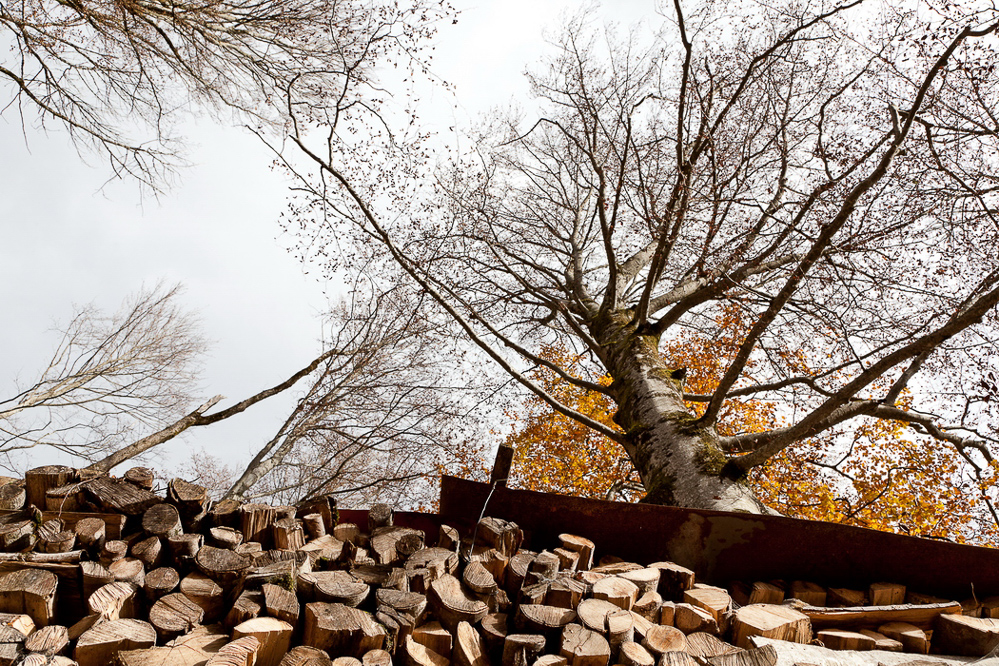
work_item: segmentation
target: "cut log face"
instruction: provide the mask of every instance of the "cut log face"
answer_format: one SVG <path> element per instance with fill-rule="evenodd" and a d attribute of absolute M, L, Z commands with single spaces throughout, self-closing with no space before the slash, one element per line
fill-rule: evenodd
<path fill-rule="evenodd" d="M 526 666 L 533 663 L 536 659 L 545 650 L 546 640 L 544 636 L 532 634 L 509 634 L 506 638 L 504 643 L 501 662 L 502 666 Z"/>
<path fill-rule="evenodd" d="M 69 637 L 67 627 L 60 625 L 50 625 L 39 630 L 28 636 L 24 643 L 25 650 L 50 656 L 62 653 L 66 649 L 69 644 Z"/>
<path fill-rule="evenodd" d="M 264 596 L 265 606 L 268 615 L 286 622 L 293 626 L 297 625 L 300 612 L 300 605 L 296 594 L 284 588 L 271 584 L 263 584 L 262 591 Z"/>
<path fill-rule="evenodd" d="M 304 644 L 324 650 L 331 654 L 360 657 L 369 650 L 383 648 L 386 633 L 384 628 L 375 622 L 368 613 L 342 604 L 319 602 L 306 604 L 305 619 Z"/>
<path fill-rule="evenodd" d="M 24 482 L 27 503 L 39 508 L 46 508 L 46 494 L 48 490 L 66 485 L 75 479 L 75 470 L 69 467 L 60 465 L 50 465 L 35 468 L 26 472 Z"/>
<path fill-rule="evenodd" d="M 260 641 L 254 636 L 248 635 L 229 642 L 207 661 L 205 666 L 254 666 L 257 661 L 257 654 L 261 647 Z"/>
<path fill-rule="evenodd" d="M 617 576 L 635 584 L 639 589 L 638 597 L 653 592 L 657 592 L 661 574 L 659 569 L 652 567 L 623 572 Z"/>
<path fill-rule="evenodd" d="M 895 605 L 904 603 L 906 592 L 906 586 L 900 584 L 879 582 L 870 585 L 868 593 L 868 597 L 871 605 L 877 606 L 888 605 Z"/>
<path fill-rule="evenodd" d="M 123 479 L 145 490 L 152 490 L 154 480 L 155 476 L 153 470 L 145 467 L 133 467 L 125 472 Z"/>
<path fill-rule="evenodd" d="M 655 666 L 656 660 L 654 656 L 645 648 L 641 645 L 637 643 L 629 641 L 622 644 L 620 647 L 617 662 L 624 666 Z"/>
<path fill-rule="evenodd" d="M 392 655 L 388 651 L 379 649 L 377 650 L 370 650 L 364 654 L 361 660 L 362 666 L 392 666 Z M 483 666 L 488 666 L 488 664 L 484 664 Z"/>
<path fill-rule="evenodd" d="M 163 639 L 168 640 L 187 633 L 204 620 L 204 610 L 182 593 L 173 593 L 166 595 L 154 603 L 149 612 L 149 621 Z"/>
<path fill-rule="evenodd" d="M 149 623 L 136 619 L 121 619 L 112 621 L 99 623 L 79 637 L 73 656 L 80 666 L 106 666 L 111 663 L 115 654 L 122 651 L 142 649 L 152 647 L 156 641 L 156 631 Z"/>
<path fill-rule="evenodd" d="M 518 550 L 523 540 L 523 533 L 516 523 L 492 517 L 483 517 L 474 529 L 476 545 L 484 545 L 497 550 L 508 558 L 512 557 Z"/>
<path fill-rule="evenodd" d="M 326 652 L 307 646 L 296 646 L 287 653 L 278 666 L 331 666 L 332 662 Z"/>
<path fill-rule="evenodd" d="M 688 603 L 677 603 L 673 609 L 673 625 L 685 634 L 700 632 L 705 632 L 717 635 L 721 633 L 717 621 L 708 611 Z"/>
<path fill-rule="evenodd" d="M 74 529 L 79 543 L 81 547 L 93 550 L 99 552 L 103 545 L 106 539 L 106 524 L 103 519 L 95 517 L 81 519 L 75 523 Z"/>
<path fill-rule="evenodd" d="M 91 613 L 100 615 L 105 620 L 116 620 L 122 618 L 135 618 L 135 599 L 138 588 L 133 584 L 125 582 L 114 582 L 103 586 L 94 592 L 88 599 L 88 605 Z"/>
<path fill-rule="evenodd" d="M 443 625 L 450 630 L 455 630 L 459 622 L 467 622 L 474 624 L 483 618 L 489 611 L 487 604 L 472 597 L 464 590 L 460 581 L 456 578 L 448 574 L 441 577 L 431 583 L 428 593 L 428 600 Z"/>
<path fill-rule="evenodd" d="M 859 633 L 869 637 L 874 641 L 874 645 L 873 649 L 894 652 L 902 652 L 904 648 L 901 642 L 890 638 L 876 631 L 865 629 L 861 629 Z"/>
<path fill-rule="evenodd" d="M 152 536 L 167 538 L 178 536 L 183 533 L 179 511 L 171 504 L 162 503 L 151 507 L 144 513 L 142 520 L 143 529 Z"/>
<path fill-rule="evenodd" d="M 238 554 L 231 550 L 205 546 L 199 549 L 194 561 L 199 570 L 204 574 L 221 585 L 225 589 L 234 589 L 246 574 L 252 565 L 249 557 Z"/>
<path fill-rule="evenodd" d="M 611 652 L 610 644 L 602 634 L 586 628 L 578 624 L 568 624 L 563 631 L 559 655 L 566 659 L 568 666 L 607 666 L 610 660 Z"/>
<path fill-rule="evenodd" d="M 522 604 L 518 606 L 514 620 L 515 628 L 524 633 L 530 633 L 541 634 L 549 637 L 561 634 L 563 628 L 570 623 L 575 621 L 578 615 L 573 610 L 553 606 L 529 604 Z"/>
<path fill-rule="evenodd" d="M 749 636 L 761 636 L 805 644 L 811 640 L 811 625 L 807 616 L 787 606 L 764 604 L 757 604 L 738 609 L 735 613 L 732 622 L 732 639 L 736 646 L 745 649 L 753 647 L 749 642 Z"/>
<path fill-rule="evenodd" d="M 720 588 L 707 586 L 699 587 L 684 592 L 684 602 L 700 608 L 710 613 L 720 628 L 724 631 L 726 624 L 725 617 L 732 605 L 732 600 L 727 591 Z"/>
<path fill-rule="evenodd" d="M 642 641 L 642 645 L 656 657 L 661 657 L 665 652 L 682 651 L 687 648 L 687 640 L 684 634 L 679 630 L 674 627 L 658 625 L 653 625 L 646 633 Z"/>
<path fill-rule="evenodd" d="M 9 479 L 0 485 L 0 510 L 20 510 L 25 506 L 26 498 L 26 493 L 23 481 L 12 479 L 5 477 Z"/>
<path fill-rule="evenodd" d="M 924 631 L 914 625 L 904 622 L 890 622 L 878 626 L 878 632 L 890 638 L 902 642 L 904 651 L 922 654 L 927 654 L 929 650 L 929 641 Z"/>
<path fill-rule="evenodd" d="M 490 594 L 495 591 L 498 587 L 496 580 L 492 574 L 478 561 L 473 561 L 466 566 L 463 575 L 463 582 L 473 591 L 479 594 Z"/>
<path fill-rule="evenodd" d="M 126 557 L 114 562 L 108 567 L 108 571 L 113 575 L 116 581 L 130 583 L 138 587 L 144 586 L 145 570 L 143 562 L 135 558 Z"/>
<path fill-rule="evenodd" d="M 381 588 L 376 591 L 376 603 L 377 607 L 388 606 L 398 612 L 408 615 L 417 623 L 421 622 L 427 607 L 427 601 L 425 595 L 417 593 Z"/>
<path fill-rule="evenodd" d="M 403 661 L 406 666 L 449 666 L 450 662 L 446 657 L 437 653 L 414 640 L 413 636 L 406 636 L 403 642 L 402 651 Z"/>
<path fill-rule="evenodd" d="M 942 615 L 937 618 L 934 633 L 934 644 L 946 653 L 960 655 L 978 657 L 985 656 L 999 646 L 999 619 L 991 618 L 971 618 L 958 615 Z"/>
<path fill-rule="evenodd" d="M 624 610 L 630 610 L 637 600 L 640 588 L 633 582 L 617 576 L 613 576 L 599 580 L 593 585 L 592 594 L 595 599 L 601 599 L 607 601 Z"/>
<path fill-rule="evenodd" d="M 29 615 L 36 626 L 43 627 L 51 623 L 55 610 L 55 601 L 58 578 L 53 572 L 36 569 L 23 569 L 0 575 L 0 612 L 13 613 L 23 613 Z"/>
<path fill-rule="evenodd" d="M 162 540 L 159 537 L 151 536 L 146 539 L 138 541 L 132 545 L 131 550 L 132 557 L 140 561 L 147 570 L 152 570 L 162 566 L 165 558 L 165 551 Z"/>
<path fill-rule="evenodd" d="M 607 629 L 606 619 L 609 614 L 622 609 L 606 600 L 594 599 L 584 599 L 577 608 L 578 617 L 583 626 L 590 630 L 602 633 L 606 633 Z"/>
<path fill-rule="evenodd" d="M 153 602 L 176 589 L 180 581 L 179 575 L 175 569 L 168 567 L 160 567 L 149 572 L 145 577 L 144 590 L 146 598 L 149 602 Z"/>
<path fill-rule="evenodd" d="M 226 626 L 233 627 L 247 620 L 260 616 L 264 610 L 265 599 L 262 590 L 252 590 L 246 589 L 239 595 L 226 615 L 224 622 Z"/>
<path fill-rule="evenodd" d="M 259 641 L 260 647 L 256 654 L 258 666 L 278 666 L 282 658 L 289 650 L 293 630 L 293 626 L 288 623 L 273 617 L 258 617 L 244 622 L 234 627 L 232 636 L 234 641 L 250 635 Z"/>
<path fill-rule="evenodd" d="M 414 629 L 411 635 L 415 642 L 438 654 L 449 660 L 451 659 L 453 643 L 453 638 L 451 633 L 449 632 L 437 622 L 429 622 Z"/>
<path fill-rule="evenodd" d="M 181 592 L 204 611 L 205 622 L 210 623 L 219 619 L 224 611 L 224 589 L 210 578 L 197 572 L 193 572 L 181 580 L 179 588 Z"/>

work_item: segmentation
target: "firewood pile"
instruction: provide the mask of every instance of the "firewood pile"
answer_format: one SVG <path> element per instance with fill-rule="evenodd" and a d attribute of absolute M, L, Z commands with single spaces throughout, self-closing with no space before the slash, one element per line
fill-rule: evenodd
<path fill-rule="evenodd" d="M 720 587 L 695 580 L 695 572 L 672 562 L 634 563 L 599 552 L 584 535 L 563 534 L 541 551 L 525 549 L 523 532 L 514 523 L 486 516 L 464 533 L 443 524 L 435 534 L 395 524 L 391 507 L 375 504 L 360 525 L 340 520 L 335 503 L 327 498 L 297 508 L 225 501 L 210 505 L 204 488 L 178 479 L 170 481 L 164 498 L 154 493 L 152 472 L 136 467 L 119 479 L 56 465 L 30 470 L 23 479 L 0 480 L 0 665 L 235 666 L 581 666 L 756 666 L 806 662 L 781 656 L 782 647 L 796 642 L 859 654 L 911 653 L 911 662 L 927 663 L 927 654 L 984 656 L 999 643 L 999 598 L 959 601 L 930 597 L 890 582 L 873 581 L 865 590 L 827 588 L 808 581 L 741 581 Z M 859 663 L 906 663 L 900 656 Z"/>

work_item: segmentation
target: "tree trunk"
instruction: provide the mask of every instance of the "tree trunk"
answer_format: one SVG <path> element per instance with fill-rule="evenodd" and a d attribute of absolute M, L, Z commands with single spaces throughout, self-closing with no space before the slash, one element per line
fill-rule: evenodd
<path fill-rule="evenodd" d="M 657 335 L 636 331 L 628 313 L 617 315 L 627 323 L 608 325 L 597 331 L 597 339 L 603 342 L 602 358 L 613 380 L 610 387 L 618 407 L 614 420 L 625 432 L 624 446 L 647 491 L 644 502 L 683 507 L 754 513 L 771 512 L 752 495 L 746 483 L 719 475 L 727 459 L 718 446 L 718 437 L 715 426 L 702 426 L 683 403 L 682 380 L 672 377 L 674 369 L 669 368 L 658 352 L 659 340 Z"/>

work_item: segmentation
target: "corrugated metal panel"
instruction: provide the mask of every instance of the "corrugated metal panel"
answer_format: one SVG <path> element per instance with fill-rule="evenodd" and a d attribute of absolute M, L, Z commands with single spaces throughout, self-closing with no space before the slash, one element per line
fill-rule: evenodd
<path fill-rule="evenodd" d="M 667 559 L 694 570 L 700 579 L 722 585 L 734 580 L 807 580 L 830 586 L 866 588 L 869 583 L 881 581 L 903 583 L 913 590 L 954 599 L 999 595 L 999 550 L 960 545 L 936 540 L 908 537 L 841 525 L 777 517 L 600 501 L 503 488 L 494 490 L 484 514 L 516 522 L 529 535 L 529 547 L 536 549 L 557 546 L 557 534 L 568 531 L 591 539 L 597 544 L 597 556 L 612 555 L 643 563 Z M 442 478 L 440 521 L 460 527 L 476 523 L 490 492 L 490 485 L 449 477 Z"/>

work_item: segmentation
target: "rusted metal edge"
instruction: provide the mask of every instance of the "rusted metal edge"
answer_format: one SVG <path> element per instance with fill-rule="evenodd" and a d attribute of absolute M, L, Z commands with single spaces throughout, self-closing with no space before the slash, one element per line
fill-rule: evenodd
<path fill-rule="evenodd" d="M 460 527 L 476 523 L 488 496 L 485 514 L 515 522 L 527 533 L 532 550 L 558 546 L 557 535 L 568 531 L 594 540 L 598 556 L 613 555 L 641 563 L 668 560 L 693 569 L 701 580 L 721 585 L 736 580 L 806 580 L 829 586 L 865 589 L 870 583 L 883 581 L 906 584 L 912 590 L 952 599 L 999 595 L 999 550 L 886 533 L 862 528 L 788 518 L 592 500 L 497 487 L 489 498 L 491 485 L 445 476 L 441 486 L 440 521 Z"/>

